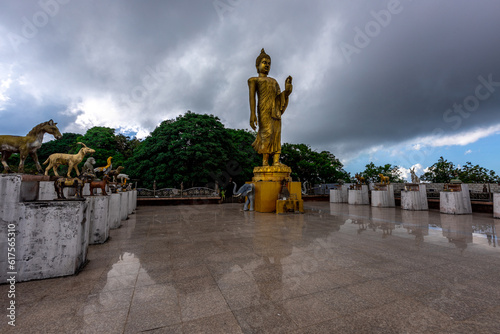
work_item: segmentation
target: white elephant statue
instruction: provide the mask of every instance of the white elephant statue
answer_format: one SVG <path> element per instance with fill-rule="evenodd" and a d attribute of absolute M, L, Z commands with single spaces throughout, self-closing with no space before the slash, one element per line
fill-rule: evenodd
<path fill-rule="evenodd" d="M 244 184 L 237 192 L 236 189 L 236 183 L 232 182 L 234 183 L 233 197 L 241 197 L 239 196 L 247 197 L 247 199 L 244 206 L 244 211 L 254 211 L 255 186 L 253 183 Z"/>

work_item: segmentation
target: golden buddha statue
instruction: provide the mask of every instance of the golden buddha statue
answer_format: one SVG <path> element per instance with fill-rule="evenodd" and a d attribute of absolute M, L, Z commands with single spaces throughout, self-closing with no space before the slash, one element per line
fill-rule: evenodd
<path fill-rule="evenodd" d="M 250 125 L 254 131 L 258 122 L 258 128 L 257 137 L 252 146 L 258 154 L 263 154 L 263 166 L 269 166 L 269 157 L 273 154 L 273 166 L 283 166 L 279 161 L 281 150 L 281 117 L 287 108 L 288 102 L 288 97 L 291 93 L 293 88 L 292 83 L 292 77 L 289 75 L 285 82 L 285 90 L 281 92 L 278 82 L 274 79 L 268 76 L 271 64 L 271 59 L 262 48 L 260 55 L 256 58 L 256 65 L 258 76 L 248 79 L 250 104 Z M 258 99 L 256 104 L 256 94 Z"/>

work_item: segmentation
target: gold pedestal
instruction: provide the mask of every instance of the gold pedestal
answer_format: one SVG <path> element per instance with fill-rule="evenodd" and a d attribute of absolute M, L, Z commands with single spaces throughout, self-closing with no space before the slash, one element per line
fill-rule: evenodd
<path fill-rule="evenodd" d="M 288 190 L 292 199 L 297 202 L 296 206 L 303 213 L 303 204 L 301 193 L 301 182 L 293 182 L 290 176 L 291 168 L 283 165 L 281 166 L 262 166 L 254 168 L 254 176 L 252 181 L 255 185 L 255 196 L 254 207 L 255 211 L 264 213 L 277 212 L 277 203 L 282 186 L 281 182 L 285 179 L 288 183 Z"/>
<path fill-rule="evenodd" d="M 297 212 L 304 212 L 303 207 L 303 200 L 288 199 L 286 200 L 277 200 L 276 203 L 276 213 L 278 214 L 290 212 L 296 213 Z"/>

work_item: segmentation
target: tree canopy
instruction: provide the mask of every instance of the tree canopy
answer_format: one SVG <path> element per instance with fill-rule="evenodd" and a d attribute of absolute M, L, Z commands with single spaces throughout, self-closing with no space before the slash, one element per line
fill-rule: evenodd
<path fill-rule="evenodd" d="M 335 183 L 341 181 L 349 181 L 350 175 L 343 169 L 343 165 L 334 155 L 327 151 L 323 151 L 319 153 L 311 149 L 308 145 L 302 144 L 291 144 L 285 143 L 282 145 L 281 162 L 292 168 L 292 178 L 298 179 L 302 182 L 306 181 L 310 184 L 327 183 Z"/>
<path fill-rule="evenodd" d="M 182 182 L 184 187 L 203 186 L 217 181 L 217 177 L 225 169 L 229 159 L 228 148 L 232 148 L 232 142 L 219 119 L 212 115 L 196 114 L 188 111 L 187 113 L 178 117 L 174 120 L 163 121 L 140 145 L 133 156 L 128 162 L 128 170 L 131 176 L 142 180 L 142 186 L 151 188 L 155 179 L 158 188 L 171 187 L 179 188 Z"/>
<path fill-rule="evenodd" d="M 436 163 L 429 167 L 427 172 L 421 177 L 422 180 L 437 183 L 449 183 L 453 178 L 458 177 L 463 183 L 492 183 L 499 182 L 500 180 L 499 176 L 492 170 L 487 169 L 478 165 L 473 165 L 470 161 L 460 168 L 455 166 L 453 163 L 448 161 L 441 156 Z"/>
<path fill-rule="evenodd" d="M 371 162 L 365 166 L 366 168 L 361 174 L 367 182 L 372 183 L 380 182 L 380 178 L 379 174 L 389 177 L 390 182 L 395 183 L 399 183 L 404 182 L 401 176 L 401 172 L 398 167 L 390 164 L 386 164 L 382 166 L 377 166 L 372 162 Z"/>

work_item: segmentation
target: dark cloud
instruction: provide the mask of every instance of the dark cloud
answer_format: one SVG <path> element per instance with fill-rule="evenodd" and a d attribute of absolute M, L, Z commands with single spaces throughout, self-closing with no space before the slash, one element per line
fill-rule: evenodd
<path fill-rule="evenodd" d="M 491 93 L 469 112 L 453 111 L 453 104 L 473 103 L 482 78 L 500 82 L 500 49 L 495 37 L 500 28 L 500 3 L 489 1 L 415 1 L 407 0 L 339 2 L 315 1 L 201 1 L 72 1 L 59 5 L 57 12 L 29 38 L 23 36 L 23 26 L 42 10 L 38 1 L 7 2 L 0 14 L 0 81 L 13 80 L 0 89 L 0 133 L 25 132 L 21 124 L 59 118 L 67 129 L 84 131 L 89 124 L 111 126 L 127 131 L 152 130 L 162 119 L 174 117 L 187 110 L 217 115 L 230 127 L 248 129 L 249 113 L 247 79 L 255 74 L 254 60 L 263 46 L 272 57 L 271 75 L 283 86 L 286 75 L 294 76 L 294 94 L 284 119 L 283 141 L 304 142 L 318 149 L 328 149 L 341 156 L 379 145 L 392 145 L 431 134 L 437 127 L 449 134 L 498 123 L 497 110 L 500 103 L 500 86 L 493 86 L 494 92 L 481 89 L 482 94 Z M 19 122 L 18 111 L 28 108 L 29 121 Z M 11 47 L 13 33 L 26 39 L 15 48 Z M 346 54 L 346 45 L 356 48 L 356 52 Z M 226 5 L 217 9 L 213 3 Z M 2 101 L 3 95 L 11 99 Z"/>

